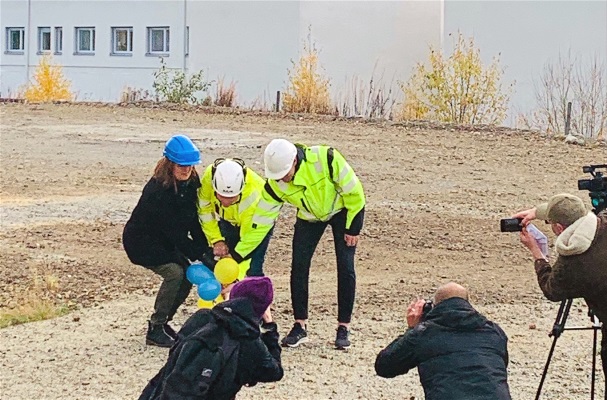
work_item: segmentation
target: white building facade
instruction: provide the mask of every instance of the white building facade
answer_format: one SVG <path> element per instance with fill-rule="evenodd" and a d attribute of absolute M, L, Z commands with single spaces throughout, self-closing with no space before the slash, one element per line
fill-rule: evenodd
<path fill-rule="evenodd" d="M 285 88 L 291 61 L 297 59 L 311 28 L 313 42 L 319 50 L 324 74 L 331 79 L 334 93 L 340 91 L 356 77 L 368 82 L 374 73 L 376 81 L 382 75 L 387 84 L 408 74 L 415 63 L 425 57 L 429 46 L 441 46 L 444 5 L 442 1 L 344 1 L 272 1 L 126 0 L 120 1 L 98 0 L 0 0 L 0 27 L 2 31 L 0 59 L 0 97 L 14 97 L 31 78 L 42 54 L 51 54 L 54 63 L 62 65 L 65 77 L 70 80 L 78 100 L 118 102 L 126 87 L 151 90 L 154 72 L 158 70 L 161 56 L 170 68 L 185 70 L 190 73 L 203 70 L 207 80 L 235 81 L 239 104 L 248 104 L 263 98 L 273 100 L 276 92 Z"/>

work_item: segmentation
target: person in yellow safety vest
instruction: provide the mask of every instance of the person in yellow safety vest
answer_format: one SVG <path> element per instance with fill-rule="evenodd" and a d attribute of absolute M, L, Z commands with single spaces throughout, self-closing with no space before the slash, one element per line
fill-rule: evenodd
<path fill-rule="evenodd" d="M 349 327 L 355 296 L 356 281 L 354 263 L 355 250 L 364 219 L 365 197 L 362 185 L 351 167 L 337 150 L 327 146 L 311 146 L 296 145 L 284 139 L 275 139 L 265 148 L 264 157 L 266 181 L 260 202 L 252 219 L 252 228 L 243 235 L 235 251 L 244 256 L 257 246 L 272 228 L 284 202 L 295 206 L 298 210 L 294 231 L 290 283 L 292 304 L 295 322 L 292 329 L 282 342 L 283 346 L 296 347 L 307 340 L 306 323 L 308 316 L 308 293 L 309 271 L 313 254 L 327 226 L 331 225 L 334 239 L 338 276 L 338 325 L 335 343 L 337 349 L 344 349 L 350 346 Z"/>
<path fill-rule="evenodd" d="M 260 199 L 265 181 L 239 159 L 217 159 L 214 163 L 206 168 L 201 181 L 201 187 L 198 195 L 199 199 L 198 212 L 203 231 L 213 249 L 213 255 L 221 258 L 231 256 L 240 263 L 247 259 L 251 259 L 250 267 L 247 272 L 247 276 L 263 276 L 263 265 L 266 253 L 272 233 L 269 229 L 259 243 L 244 257 L 240 257 L 235 251 L 239 244 L 242 237 L 247 235 L 248 231 L 252 230 L 254 213 Z"/>

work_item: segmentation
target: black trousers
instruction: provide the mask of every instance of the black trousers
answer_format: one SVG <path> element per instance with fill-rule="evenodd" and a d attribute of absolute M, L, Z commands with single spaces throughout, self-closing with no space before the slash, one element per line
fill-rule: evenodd
<path fill-rule="evenodd" d="M 308 319 L 309 279 L 309 272 L 313 255 L 318 244 L 327 226 L 331 224 L 333 235 L 337 262 L 338 322 L 345 323 L 350 323 L 355 298 L 356 282 L 354 259 L 356 247 L 348 247 L 344 240 L 346 215 L 347 211 L 344 209 L 334 216 L 327 222 L 310 222 L 297 218 L 293 238 L 292 265 L 290 283 L 292 305 L 295 319 Z"/>
<path fill-rule="evenodd" d="M 150 318 L 151 324 L 164 324 L 171 321 L 177 310 L 186 300 L 193 285 L 187 280 L 185 272 L 190 263 L 184 258 L 177 263 L 170 263 L 157 266 L 147 267 L 164 279 L 157 294 L 154 306 L 154 312 Z"/>

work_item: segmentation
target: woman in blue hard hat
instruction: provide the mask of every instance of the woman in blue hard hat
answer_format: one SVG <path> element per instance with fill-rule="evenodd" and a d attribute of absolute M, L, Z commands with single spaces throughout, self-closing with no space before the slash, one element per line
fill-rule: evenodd
<path fill-rule="evenodd" d="M 186 135 L 176 135 L 167 140 L 162 157 L 157 163 L 153 176 L 144 187 L 143 192 L 123 231 L 123 246 L 131 262 L 149 269 L 162 277 L 163 281 L 157 295 L 152 316 L 149 321 L 145 343 L 162 347 L 172 347 L 177 334 L 168 324 L 172 319 L 178 308 L 188 296 L 192 285 L 186 278 L 186 270 L 192 261 L 201 259 L 209 247 L 200 225 L 197 213 L 197 192 L 200 185 L 200 180 L 194 166 L 201 162 L 200 151 Z"/>

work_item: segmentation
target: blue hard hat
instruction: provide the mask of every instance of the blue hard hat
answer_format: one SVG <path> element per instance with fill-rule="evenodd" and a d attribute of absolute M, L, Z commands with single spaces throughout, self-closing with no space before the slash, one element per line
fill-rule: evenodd
<path fill-rule="evenodd" d="M 184 135 L 173 135 L 166 143 L 163 153 L 163 155 L 171 161 L 179 165 L 188 166 L 200 164 L 201 161 L 200 152 L 196 145 L 192 142 L 190 138 Z"/>

